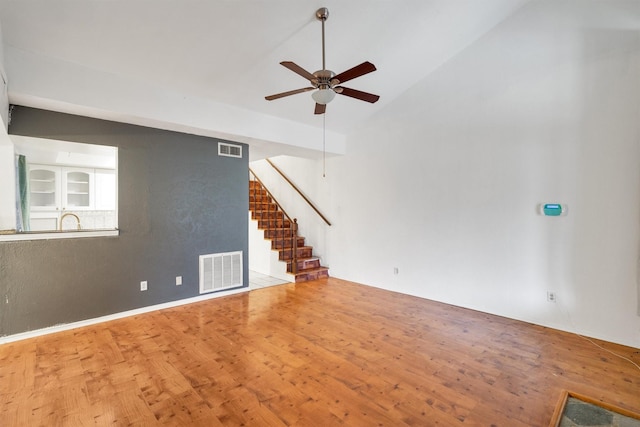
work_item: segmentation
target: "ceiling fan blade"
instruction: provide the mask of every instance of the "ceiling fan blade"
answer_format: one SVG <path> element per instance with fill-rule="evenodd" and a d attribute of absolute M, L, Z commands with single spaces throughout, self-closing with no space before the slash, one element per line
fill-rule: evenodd
<path fill-rule="evenodd" d="M 336 90 L 336 93 L 358 99 L 364 101 L 368 102 L 373 103 L 377 102 L 381 96 L 369 93 L 356 90 L 345 87 L 337 87 L 334 89 L 342 89 L 340 90 Z"/>
<path fill-rule="evenodd" d="M 319 114 L 324 114 L 326 110 L 326 104 L 320 104 L 316 103 L 314 114 L 318 115 Z"/>
<path fill-rule="evenodd" d="M 332 80 L 338 80 L 339 84 L 361 76 L 367 74 L 371 72 L 376 71 L 376 67 L 371 63 L 367 61 L 341 73 L 335 76 Z"/>
<path fill-rule="evenodd" d="M 293 62 L 289 61 L 284 61 L 280 63 L 280 64 L 292 71 L 298 74 L 308 80 L 312 82 L 317 82 L 317 77 L 312 74 L 306 70 L 299 66 Z"/>
<path fill-rule="evenodd" d="M 289 91 L 272 95 L 268 96 L 264 98 L 269 101 L 296 94 L 309 91 L 311 90 L 315 90 L 315 88 L 313 87 L 305 87 L 307 88 L 303 88 Z"/>

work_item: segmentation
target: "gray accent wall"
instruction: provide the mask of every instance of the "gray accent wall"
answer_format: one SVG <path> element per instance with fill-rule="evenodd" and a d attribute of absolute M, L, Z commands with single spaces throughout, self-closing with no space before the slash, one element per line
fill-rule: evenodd
<path fill-rule="evenodd" d="M 0 242 L 0 336 L 8 335 L 98 317 L 199 295 L 199 255 L 235 251 L 243 251 L 243 287 L 248 285 L 248 146 L 242 143 L 243 159 L 218 156 L 216 139 L 17 106 L 13 111 L 10 134 L 113 146 L 118 146 L 118 218 L 120 236 L 114 237 Z M 141 280 L 148 280 L 148 291 L 140 292 Z M 175 286 L 175 276 L 183 276 L 183 286 Z"/>

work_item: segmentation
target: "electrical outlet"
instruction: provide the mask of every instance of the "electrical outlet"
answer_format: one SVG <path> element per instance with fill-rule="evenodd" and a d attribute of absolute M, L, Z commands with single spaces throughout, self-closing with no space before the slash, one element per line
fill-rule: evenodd
<path fill-rule="evenodd" d="M 140 290 L 142 291 L 146 291 L 148 287 L 147 281 L 141 281 L 140 284 Z"/>
<path fill-rule="evenodd" d="M 176 286 L 178 286 L 182 285 L 182 276 L 176 276 L 175 282 Z"/>
<path fill-rule="evenodd" d="M 555 303 L 557 299 L 557 296 L 555 292 L 551 291 L 547 291 L 547 301 Z"/>
<path fill-rule="evenodd" d="M 399 270 L 398 267 L 394 267 L 393 271 L 394 275 L 398 275 L 399 274 Z"/>

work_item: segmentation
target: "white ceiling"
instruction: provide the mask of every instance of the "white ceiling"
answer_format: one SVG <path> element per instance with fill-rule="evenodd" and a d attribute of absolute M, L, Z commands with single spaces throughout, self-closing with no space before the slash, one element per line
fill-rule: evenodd
<path fill-rule="evenodd" d="M 203 134 L 214 134 L 217 130 L 231 137 L 242 132 L 241 128 L 220 129 L 220 123 L 184 119 L 204 115 L 197 105 L 223 105 L 234 114 L 245 115 L 246 127 L 265 121 L 264 128 L 300 125 L 300 130 L 322 127 L 322 117 L 313 115 L 314 102 L 308 92 L 269 102 L 263 96 L 307 86 L 306 80 L 281 66 L 279 62 L 290 59 L 311 72 L 321 68 L 321 23 L 315 19 L 315 11 L 322 6 L 329 7 L 330 17 L 326 24 L 327 68 L 338 73 L 367 60 L 376 64 L 377 71 L 349 82 L 346 86 L 380 95 L 379 103 L 371 104 L 340 95 L 327 107 L 326 128 L 338 136 L 349 134 L 442 64 L 473 43 L 529 0 L 355 0 L 347 1 L 253 0 L 0 0 L 0 17 L 10 98 L 13 102 L 80 113 L 86 108 L 100 109 L 109 118 L 137 122 L 146 117 L 163 127 Z M 117 95 L 122 102 L 106 103 L 105 99 L 115 96 L 113 87 L 95 80 L 98 75 L 109 76 L 123 88 L 145 87 L 146 91 L 134 95 L 130 89 Z M 258 130 L 237 139 L 290 143 L 280 134 L 287 133 L 284 129 L 261 136 Z M 151 95 L 170 92 L 174 98 L 186 99 L 175 116 L 165 97 Z M 47 70 L 64 70 L 69 77 L 47 82 Z M 58 94 L 80 92 L 79 96 L 63 100 Z M 32 70 L 27 71 L 21 58 L 29 57 Z M 45 84 L 56 88 L 43 90 Z"/>

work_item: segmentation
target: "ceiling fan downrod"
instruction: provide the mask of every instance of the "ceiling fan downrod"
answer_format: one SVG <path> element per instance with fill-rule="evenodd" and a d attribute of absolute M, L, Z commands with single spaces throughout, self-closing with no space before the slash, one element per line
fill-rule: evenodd
<path fill-rule="evenodd" d="M 321 21 L 322 27 L 322 69 L 326 71 L 325 54 L 325 21 L 329 18 L 329 13 L 328 8 L 322 7 L 316 11 L 316 18 Z"/>

